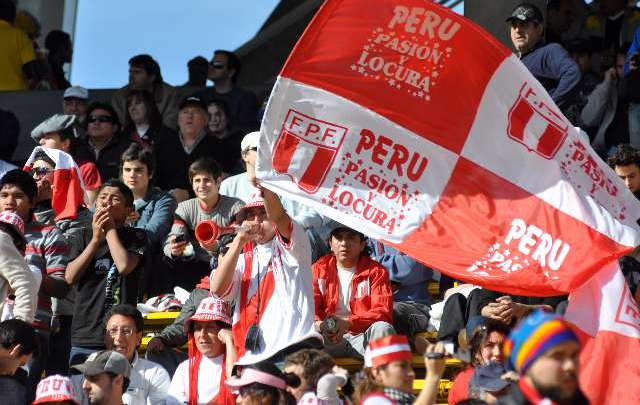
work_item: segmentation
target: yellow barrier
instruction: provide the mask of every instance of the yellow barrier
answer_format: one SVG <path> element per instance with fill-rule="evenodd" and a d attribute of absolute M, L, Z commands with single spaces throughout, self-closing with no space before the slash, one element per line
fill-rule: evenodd
<path fill-rule="evenodd" d="M 155 313 L 150 313 L 145 316 L 144 321 L 144 325 L 147 326 L 157 327 L 160 326 L 166 326 L 174 322 L 174 321 L 178 316 L 181 312 L 157 312 Z"/>
<path fill-rule="evenodd" d="M 438 398 L 446 399 L 451 388 L 453 384 L 453 381 L 446 379 L 441 379 L 439 382 L 439 387 Z M 416 395 L 423 389 L 424 385 L 424 379 L 415 379 L 413 385 L 413 390 Z"/>
<path fill-rule="evenodd" d="M 335 358 L 335 360 L 337 365 L 350 371 L 362 369 L 363 362 L 357 359 L 344 357 L 342 358 Z M 446 358 L 445 362 L 446 368 L 459 368 L 463 366 L 463 363 L 459 359 L 453 358 Z M 414 354 L 412 364 L 413 368 L 423 369 L 425 368 L 423 356 Z"/>

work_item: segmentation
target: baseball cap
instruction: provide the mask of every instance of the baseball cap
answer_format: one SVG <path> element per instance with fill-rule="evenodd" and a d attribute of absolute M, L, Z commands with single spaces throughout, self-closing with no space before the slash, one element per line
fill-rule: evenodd
<path fill-rule="evenodd" d="M 362 233 L 358 231 L 348 227 L 341 224 L 332 229 L 329 236 L 329 240 L 330 239 L 335 235 L 340 232 L 344 231 L 357 234 L 358 235 L 363 239 L 365 239 L 365 235 Z"/>
<path fill-rule="evenodd" d="M 201 301 L 194 315 L 193 315 L 185 321 L 184 328 L 185 333 L 189 332 L 191 324 L 194 321 L 208 322 L 213 321 L 220 321 L 230 325 L 232 324 L 230 313 L 231 313 L 230 307 L 227 302 L 216 297 L 208 297 Z"/>
<path fill-rule="evenodd" d="M 45 378 L 38 383 L 36 391 L 36 397 L 33 404 L 42 404 L 66 401 L 70 401 L 76 404 L 80 404 L 79 398 L 80 396 L 69 378 L 61 375 L 53 375 Z"/>
<path fill-rule="evenodd" d="M 191 96 L 186 98 L 181 102 L 179 106 L 179 110 L 183 110 L 182 109 L 187 107 L 188 106 L 195 106 L 200 108 L 204 111 L 207 112 L 207 106 L 206 104 L 201 98 L 193 96 Z"/>
<path fill-rule="evenodd" d="M 89 97 L 88 91 L 86 88 L 79 86 L 72 86 L 68 88 L 65 91 L 63 95 L 63 99 L 70 98 L 75 98 L 87 100 Z"/>
<path fill-rule="evenodd" d="M 507 371 L 502 363 L 493 361 L 487 364 L 475 367 L 472 377 L 469 383 L 470 388 L 478 388 L 487 392 L 499 392 L 510 384 L 510 382 L 501 378 Z"/>
<path fill-rule="evenodd" d="M 49 133 L 60 132 L 69 128 L 73 128 L 73 125 L 76 121 L 76 115 L 55 114 L 45 120 L 33 129 L 31 133 L 31 137 L 36 141 L 37 141 L 45 135 Z"/>
<path fill-rule="evenodd" d="M 117 375 L 122 375 L 126 378 L 130 378 L 131 366 L 128 360 L 120 353 L 110 350 L 105 350 L 93 353 L 88 357 L 84 363 L 72 366 L 71 367 L 71 371 L 77 374 L 82 374 L 86 376 L 93 376 L 108 372 Z"/>
<path fill-rule="evenodd" d="M 506 22 L 510 22 L 513 20 L 517 20 L 525 22 L 528 21 L 534 21 L 540 23 L 542 23 L 544 20 L 542 13 L 539 8 L 532 4 L 524 2 L 526 3 L 521 3 L 514 8 L 510 16 L 506 20 Z"/>
<path fill-rule="evenodd" d="M 260 133 L 259 131 L 255 131 L 247 134 L 244 136 L 241 142 L 241 152 L 251 148 L 257 148 L 259 143 Z"/>

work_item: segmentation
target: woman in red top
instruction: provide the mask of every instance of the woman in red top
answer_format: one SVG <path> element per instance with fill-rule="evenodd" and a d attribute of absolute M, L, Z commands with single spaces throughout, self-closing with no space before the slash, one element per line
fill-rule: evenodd
<path fill-rule="evenodd" d="M 471 357 L 471 364 L 459 373 L 454 381 L 448 396 L 448 405 L 454 405 L 461 401 L 469 398 L 469 384 L 476 366 L 487 364 L 492 361 L 503 363 L 503 346 L 510 331 L 509 327 L 500 321 L 481 316 L 477 316 L 470 319 L 465 330 L 465 340 L 469 346 Z"/>

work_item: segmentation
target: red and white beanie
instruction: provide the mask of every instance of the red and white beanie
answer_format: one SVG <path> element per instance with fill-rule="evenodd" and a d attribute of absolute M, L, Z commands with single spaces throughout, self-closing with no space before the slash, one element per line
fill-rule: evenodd
<path fill-rule="evenodd" d="M 80 396 L 68 377 L 57 375 L 52 375 L 40 381 L 37 386 L 36 394 L 36 398 L 33 404 L 42 404 L 66 401 L 71 401 L 76 404 L 80 404 L 79 400 Z"/>
<path fill-rule="evenodd" d="M 211 321 L 220 321 L 229 325 L 232 325 L 231 315 L 231 311 L 229 303 L 216 297 L 208 297 L 201 301 L 194 315 L 189 318 L 185 321 L 184 329 L 186 333 L 189 333 L 191 322 L 196 321 L 206 322 Z"/>
<path fill-rule="evenodd" d="M 245 205 L 240 209 L 236 215 L 236 222 L 240 224 L 246 219 L 246 210 L 250 208 L 257 207 L 265 207 L 264 198 L 259 190 L 253 193 L 252 193 Z"/>
<path fill-rule="evenodd" d="M 369 342 L 364 354 L 364 367 L 376 367 L 390 363 L 394 361 L 399 361 L 403 360 L 412 361 L 412 353 L 406 336 L 402 335 L 389 335 Z"/>
<path fill-rule="evenodd" d="M 16 213 L 11 211 L 2 211 L 0 214 L 0 222 L 3 222 L 13 227 L 20 235 L 24 235 L 24 222 L 20 216 Z"/>

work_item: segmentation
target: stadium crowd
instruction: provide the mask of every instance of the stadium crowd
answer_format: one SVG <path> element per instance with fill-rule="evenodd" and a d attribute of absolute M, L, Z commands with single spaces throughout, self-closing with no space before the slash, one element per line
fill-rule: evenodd
<path fill-rule="evenodd" d="M 20 127 L 12 112 L 0 111 L 0 368 L 0 398 L 8 404 L 233 404 L 433 404 L 443 395 L 441 380 L 453 355 L 460 366 L 446 391 L 449 404 L 588 404 L 578 386 L 580 344 L 563 317 L 567 297 L 538 298 L 505 294 L 458 282 L 386 245 L 262 187 L 255 177 L 261 104 L 253 93 L 236 85 L 241 62 L 233 52 L 217 50 L 210 61 L 198 56 L 189 62 L 189 87 L 201 88 L 185 96 L 163 80 L 159 64 L 149 55 L 134 55 L 129 61 L 129 84 L 115 92 L 110 103 L 91 101 L 89 90 L 69 84 L 61 66 L 70 60 L 70 35 L 54 30 L 46 36 L 47 57 L 35 56 L 33 30 L 26 29 L 11 0 L 0 0 L 0 90 L 64 89 L 61 107 L 30 132 L 36 149 L 21 170 L 11 163 Z M 546 16 L 532 4 L 523 3 L 504 16 L 517 54 L 573 124 L 582 128 L 596 151 L 606 160 L 634 194 L 640 198 L 640 25 L 640 11 L 623 0 L 597 0 L 572 37 L 570 27 L 576 25 L 569 0 L 548 0 Z M 631 255 L 620 260 L 635 299 L 640 302 L 640 264 Z M 180 311 L 164 329 L 148 334 L 143 313 Z M 78 167 L 85 195 L 74 193 L 73 164 Z M 439 287 L 429 292 L 428 284 L 437 282 Z"/>

